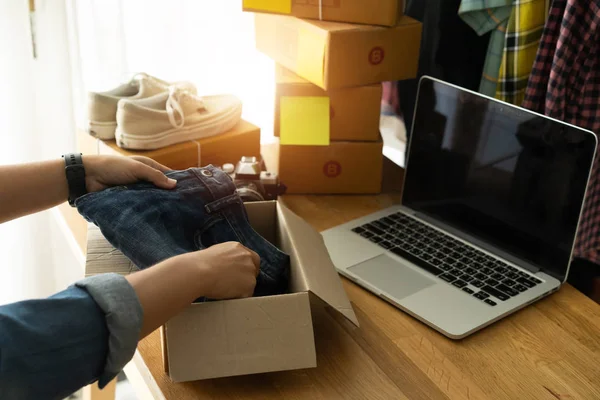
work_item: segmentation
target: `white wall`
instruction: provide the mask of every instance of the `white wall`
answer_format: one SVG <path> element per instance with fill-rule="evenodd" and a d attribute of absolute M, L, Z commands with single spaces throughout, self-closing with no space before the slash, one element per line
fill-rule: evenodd
<path fill-rule="evenodd" d="M 38 58 L 34 60 L 32 54 L 27 1 L 0 1 L 0 164 L 9 164 L 60 157 L 64 153 L 75 150 L 75 136 L 70 89 L 69 60 L 64 0 L 37 0 L 37 42 Z M 49 211 L 0 225 L 0 304 L 27 298 L 46 296 L 64 287 L 82 274 L 81 266 L 53 212 Z"/>

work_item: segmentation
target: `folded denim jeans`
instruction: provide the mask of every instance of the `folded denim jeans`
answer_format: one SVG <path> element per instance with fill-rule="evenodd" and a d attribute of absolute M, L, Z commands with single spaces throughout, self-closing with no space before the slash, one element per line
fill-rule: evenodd
<path fill-rule="evenodd" d="M 244 206 L 230 177 L 218 168 L 209 166 L 202 168 L 192 168 L 187 170 L 166 172 L 167 176 L 177 180 L 177 187 L 171 190 L 161 189 L 150 183 L 142 182 L 124 186 L 119 186 L 81 196 L 75 203 L 80 214 L 87 220 L 97 225 L 108 241 L 142 270 L 173 256 L 204 249 L 216 244 L 231 241 L 239 242 L 257 253 L 261 257 L 260 270 L 254 295 L 261 296 L 280 294 L 287 292 L 289 275 L 289 257 L 257 233 L 251 226 Z"/>

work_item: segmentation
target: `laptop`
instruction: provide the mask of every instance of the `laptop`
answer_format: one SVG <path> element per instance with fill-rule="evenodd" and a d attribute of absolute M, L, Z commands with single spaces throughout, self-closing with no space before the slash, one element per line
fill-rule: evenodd
<path fill-rule="evenodd" d="M 394 206 L 323 232 L 323 237 L 334 264 L 341 274 L 450 338 L 460 339 L 558 290 L 567 279 L 580 217 L 597 145 L 597 139 L 594 133 L 429 77 L 420 80 L 404 179 L 401 205 Z"/>

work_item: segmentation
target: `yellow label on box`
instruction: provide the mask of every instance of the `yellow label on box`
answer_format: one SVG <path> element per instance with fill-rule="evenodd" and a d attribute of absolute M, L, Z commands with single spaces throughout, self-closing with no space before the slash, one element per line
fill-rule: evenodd
<path fill-rule="evenodd" d="M 291 6 L 292 8 L 291 0 L 243 0 L 243 7 L 246 8 L 255 10 L 260 11 L 273 12 L 278 13 L 291 14 Z"/>
<path fill-rule="evenodd" d="M 314 32 L 309 29 L 301 29 L 299 32 L 298 43 L 297 66 L 297 74 L 317 85 L 322 87 L 324 85 L 323 78 L 325 51 L 326 42 L 325 38 Z"/>
<path fill-rule="evenodd" d="M 280 98 L 280 143 L 283 145 L 317 145 L 326 146 L 330 144 L 330 97 L 286 96 Z"/>

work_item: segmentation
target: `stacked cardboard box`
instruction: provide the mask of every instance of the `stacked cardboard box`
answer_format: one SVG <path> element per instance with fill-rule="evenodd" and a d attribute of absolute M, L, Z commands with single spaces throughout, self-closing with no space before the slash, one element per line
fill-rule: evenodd
<path fill-rule="evenodd" d="M 421 32 L 421 23 L 404 15 L 396 19 L 402 4 L 395 0 L 359 1 L 328 1 L 294 0 L 278 2 L 247 0 L 243 2 L 247 10 L 267 11 L 255 14 L 256 47 L 278 63 L 276 77 L 275 135 L 280 137 L 279 162 L 279 177 L 288 188 L 288 193 L 334 194 L 377 193 L 381 190 L 383 157 L 382 152 L 383 145 L 379 132 L 379 118 L 381 99 L 381 82 L 414 78 L 417 72 Z M 313 6 L 323 4 L 320 14 L 324 20 L 303 19 L 274 13 L 316 18 Z M 337 21 L 350 21 L 394 26 L 386 27 L 324 21 L 328 18 Z M 289 11 L 266 6 L 275 3 L 291 3 Z M 395 13 L 389 14 L 389 7 L 394 7 Z M 394 20 L 384 20 L 392 15 Z"/>

